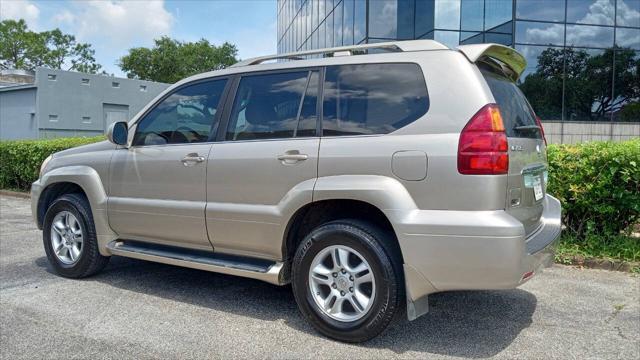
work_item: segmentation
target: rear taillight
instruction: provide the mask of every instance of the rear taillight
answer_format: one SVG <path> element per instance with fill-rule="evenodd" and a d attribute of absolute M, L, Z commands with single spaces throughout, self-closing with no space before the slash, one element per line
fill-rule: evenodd
<path fill-rule="evenodd" d="M 540 129 L 541 134 L 545 144 L 546 147 L 547 143 L 547 142 L 543 127 L 541 121 L 541 120 L 536 114 L 535 119 L 537 125 Z"/>
<path fill-rule="evenodd" d="M 462 174 L 485 175 L 506 174 L 508 171 L 509 160 L 508 151 L 508 143 L 503 121 L 497 104 L 490 104 L 485 106 L 473 116 L 462 131 L 460 135 L 458 150 L 458 171 Z"/>

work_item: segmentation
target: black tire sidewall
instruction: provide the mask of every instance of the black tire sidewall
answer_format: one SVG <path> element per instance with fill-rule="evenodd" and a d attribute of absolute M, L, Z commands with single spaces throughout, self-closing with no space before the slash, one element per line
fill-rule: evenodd
<path fill-rule="evenodd" d="M 301 311 L 320 332 L 327 336 L 341 341 L 354 342 L 366 341 L 382 332 L 390 323 L 398 306 L 399 292 L 398 276 L 392 263 L 393 259 L 386 252 L 372 233 L 372 228 L 347 221 L 338 221 L 322 225 L 315 229 L 302 241 L 294 258 L 292 280 L 294 295 Z M 342 245 L 347 246 L 357 251 L 363 256 L 370 266 L 375 279 L 375 288 L 376 293 L 373 305 L 365 316 L 353 322 L 342 322 L 331 318 L 318 309 L 310 291 L 308 277 L 310 265 L 316 255 L 323 249 L 333 245 Z"/>
<path fill-rule="evenodd" d="M 97 240 L 95 234 L 95 228 L 90 213 L 85 204 L 81 203 L 85 199 L 72 195 L 64 195 L 53 202 L 46 212 L 43 225 L 43 241 L 46 254 L 49 261 L 57 273 L 63 276 L 72 278 L 83 277 L 86 272 L 92 267 L 92 260 L 91 251 L 97 251 Z M 74 215 L 80 224 L 83 236 L 83 247 L 78 261 L 72 264 L 65 264 L 60 261 L 54 253 L 51 242 L 51 225 L 56 215 L 63 211 L 67 211 Z M 95 250 L 90 248 L 95 246 Z"/>

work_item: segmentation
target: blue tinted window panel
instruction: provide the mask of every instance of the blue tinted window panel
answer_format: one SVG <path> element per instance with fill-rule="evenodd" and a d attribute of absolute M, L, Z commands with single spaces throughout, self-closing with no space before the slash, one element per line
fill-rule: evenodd
<path fill-rule="evenodd" d="M 614 0 L 567 0 L 567 22 L 570 23 L 590 24 L 603 25 L 613 25 L 614 21 L 615 7 Z"/>
<path fill-rule="evenodd" d="M 640 50 L 640 29 L 629 28 L 625 28 L 617 27 L 616 30 L 616 45 L 619 47 L 630 48 L 636 50 Z"/>
<path fill-rule="evenodd" d="M 334 8 L 334 42 L 335 46 L 340 46 L 344 43 L 342 42 L 343 32 L 343 2 L 341 2 Z"/>
<path fill-rule="evenodd" d="M 354 43 L 353 30 L 354 32 L 354 0 L 343 0 L 344 4 L 343 11 L 343 45 L 353 45 Z"/>
<path fill-rule="evenodd" d="M 460 29 L 464 31 L 483 31 L 484 21 L 483 17 L 484 15 L 484 10 L 485 0 L 462 0 L 460 5 L 460 9 L 461 13 L 460 18 L 461 20 Z"/>
<path fill-rule="evenodd" d="M 513 20 L 512 18 L 513 14 L 512 9 L 512 0 L 485 0 L 485 14 L 484 29 L 486 30 L 497 27 L 505 23 Z"/>
<path fill-rule="evenodd" d="M 544 21 L 563 22 L 565 15 L 565 7 L 564 1 L 560 0 L 516 0 L 516 18 L 519 19 Z"/>
<path fill-rule="evenodd" d="M 414 31 L 415 7 L 415 0 L 398 0 L 397 21 L 397 39 L 414 39 L 415 36 Z M 423 1 L 421 0 L 416 0 L 419 1 Z"/>
<path fill-rule="evenodd" d="M 504 45 L 509 46 L 511 46 L 513 42 L 513 38 L 511 34 L 507 34 L 493 33 L 489 32 L 485 33 L 485 38 L 484 42 L 489 43 L 495 43 Z"/>
<path fill-rule="evenodd" d="M 637 67 L 633 67 L 640 62 L 640 51 L 628 50 L 624 50 L 616 52 L 614 87 L 614 103 L 611 107 L 613 121 L 630 122 L 640 122 L 640 117 L 638 109 L 640 109 L 640 98 L 637 97 L 637 89 L 633 88 L 638 86 L 634 79 L 637 79 Z"/>
<path fill-rule="evenodd" d="M 613 46 L 614 40 L 614 28 L 611 27 L 580 25 L 567 25 L 566 30 L 566 46 L 588 47 L 607 48 Z"/>
<path fill-rule="evenodd" d="M 370 32 L 369 36 L 380 38 L 396 38 L 397 34 L 397 27 L 398 17 L 397 8 L 398 4 L 397 0 L 379 0 L 369 2 L 369 14 Z M 360 33 L 356 32 L 356 39 L 364 38 L 364 32 Z M 358 18 L 358 12 L 356 12 L 356 18 Z M 357 4 L 362 2 L 358 0 Z"/>
<path fill-rule="evenodd" d="M 367 1 L 357 0 L 354 7 L 354 43 L 359 43 L 367 37 L 366 29 L 367 30 L 366 24 L 367 20 L 366 15 Z"/>
<path fill-rule="evenodd" d="M 418 0 L 415 4 L 415 36 L 419 37 L 434 30 L 434 0 Z"/>
<path fill-rule="evenodd" d="M 523 44 L 546 45 L 558 45 L 562 46 L 564 43 L 564 31 L 565 25 L 563 24 L 516 21 L 516 42 Z"/>
<path fill-rule="evenodd" d="M 616 15 L 616 24 L 620 26 L 624 26 L 640 28 L 640 0 L 617 0 L 616 4 L 617 8 Z"/>

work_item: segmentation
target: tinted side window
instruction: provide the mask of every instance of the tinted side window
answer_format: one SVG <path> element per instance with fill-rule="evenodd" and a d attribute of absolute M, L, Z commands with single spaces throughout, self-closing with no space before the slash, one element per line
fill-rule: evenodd
<path fill-rule="evenodd" d="M 226 79 L 203 82 L 181 88 L 167 97 L 154 107 L 138 124 L 132 145 L 157 145 L 183 143 L 195 143 L 208 141 L 210 136 L 214 136 L 218 126 L 216 115 L 222 94 L 226 83 Z"/>
<path fill-rule="evenodd" d="M 429 101 L 425 81 L 420 67 L 416 64 L 361 64 L 357 65 L 327 66 L 324 87 L 323 119 L 322 124 L 324 136 L 374 134 L 384 134 L 392 132 L 416 120 L 427 112 L 429 105 Z"/>
<path fill-rule="evenodd" d="M 499 107 L 504 123 L 506 133 L 508 137 L 542 138 L 541 132 L 538 130 L 535 118 L 534 113 L 524 95 L 514 82 L 505 77 L 490 71 L 484 70 L 482 72 L 487 83 Z"/>
<path fill-rule="evenodd" d="M 241 140 L 287 138 L 298 136 L 314 136 L 316 126 L 317 72 L 302 71 L 292 72 L 243 76 L 238 86 L 230 118 L 226 136 L 226 140 Z"/>

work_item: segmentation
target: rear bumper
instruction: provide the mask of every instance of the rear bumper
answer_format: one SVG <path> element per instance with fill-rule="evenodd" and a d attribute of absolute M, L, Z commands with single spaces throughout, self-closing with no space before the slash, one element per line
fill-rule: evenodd
<path fill-rule="evenodd" d="M 544 201 L 540 227 L 531 236 L 526 237 L 521 223 L 504 211 L 454 211 L 416 210 L 406 213 L 390 211 L 388 214 L 395 226 L 405 263 L 405 278 L 410 319 L 413 305 L 416 317 L 427 310 L 416 304 L 426 304 L 423 298 L 430 293 L 453 290 L 494 289 L 505 289 L 514 288 L 525 282 L 543 267 L 551 265 L 553 261 L 556 243 L 561 231 L 561 203 L 555 198 L 547 194 Z"/>

